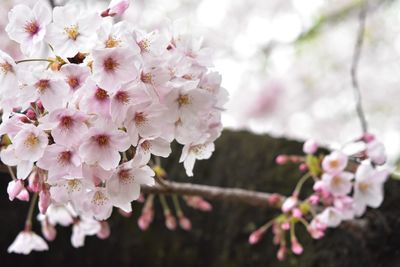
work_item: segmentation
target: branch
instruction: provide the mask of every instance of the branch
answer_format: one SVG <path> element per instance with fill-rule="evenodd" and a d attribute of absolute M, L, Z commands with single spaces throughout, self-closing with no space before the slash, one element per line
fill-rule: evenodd
<path fill-rule="evenodd" d="M 363 133 L 368 133 L 368 127 L 365 115 L 362 104 L 362 98 L 360 89 L 358 81 L 358 68 L 364 41 L 366 19 L 368 3 L 369 2 L 365 1 L 361 8 L 359 16 L 359 26 L 356 44 L 355 45 L 354 51 L 351 68 L 351 75 L 352 85 L 354 93 L 356 104 L 356 111 L 360 121 Z"/>
<path fill-rule="evenodd" d="M 49 3 L 52 8 L 56 7 L 55 6 L 54 0 L 49 0 Z"/>
<path fill-rule="evenodd" d="M 213 186 L 203 185 L 188 183 L 180 183 L 167 181 L 163 181 L 163 185 L 157 184 L 153 186 L 142 186 L 141 190 L 143 193 L 160 194 L 170 195 L 174 194 L 182 196 L 199 196 L 207 199 L 214 200 L 221 200 L 229 202 L 240 202 L 248 204 L 254 206 L 269 206 L 268 201 L 271 195 L 270 193 L 266 193 L 236 188 L 225 188 Z"/>

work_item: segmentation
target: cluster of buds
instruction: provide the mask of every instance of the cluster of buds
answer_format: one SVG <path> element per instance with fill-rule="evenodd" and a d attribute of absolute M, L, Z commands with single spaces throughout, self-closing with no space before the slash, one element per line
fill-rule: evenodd
<path fill-rule="evenodd" d="M 28 201 L 31 193 L 33 203 L 38 197 L 43 231 L 48 240 L 55 239 L 54 225 L 73 225 L 72 244 L 77 247 L 83 245 L 85 235 L 96 235 L 102 239 L 110 235 L 107 222 L 115 206 L 127 214 L 132 211 L 131 202 L 139 199 L 141 185 L 154 185 L 154 172 L 148 165 L 152 156 L 167 157 L 171 154 L 171 144 L 174 140 L 183 146 L 181 160 L 188 176 L 192 176 L 195 160 L 209 159 L 214 149 L 214 142 L 222 132 L 221 113 L 228 97 L 225 89 L 221 88 L 221 76 L 212 70 L 211 51 L 202 45 L 202 39 L 193 38 L 190 34 L 177 31 L 170 25 L 163 25 L 151 32 L 143 31 L 123 20 L 115 23 L 113 17 L 122 15 L 129 6 L 129 1 L 113 0 L 105 11 L 86 10 L 74 5 L 59 6 L 52 10 L 43 1 L 37 1 L 33 6 L 17 5 L 9 12 L 9 22 L 5 29 L 11 39 L 19 43 L 22 54 L 28 58 L 17 61 L 4 52 L 0 51 L 0 106 L 2 113 L 0 132 L 2 137 L 0 157 L 2 162 L 8 166 L 13 177 L 7 189 L 10 200 L 18 199 Z M 48 247 L 32 245 L 39 238 L 29 226 L 10 248 L 10 252 L 23 253 Z M 153 219 L 148 209 L 144 209 L 145 215 L 139 224 L 145 229 Z M 182 227 L 189 230 L 191 224 L 182 216 L 178 216 Z M 65 215 L 60 222 L 59 214 Z M 170 218 L 168 225 L 173 226 Z"/>
<path fill-rule="evenodd" d="M 317 239 L 322 238 L 328 228 L 338 227 L 343 221 L 355 219 L 363 215 L 366 211 L 367 207 L 378 208 L 382 203 L 384 196 L 383 186 L 390 173 L 389 167 L 385 166 L 386 160 L 385 147 L 372 134 L 366 134 L 360 138 L 346 145 L 340 150 L 336 150 L 327 155 L 317 155 L 319 146 L 314 140 L 305 141 L 303 148 L 304 156 L 279 155 L 276 159 L 277 164 L 282 165 L 290 162 L 299 164 L 301 170 L 306 172 L 299 180 L 291 196 L 283 199 L 277 195 L 271 195 L 271 206 L 279 206 L 282 213 L 252 233 L 249 238 L 249 243 L 254 244 L 258 242 L 267 230 L 271 228 L 274 235 L 274 244 L 279 245 L 277 256 L 278 260 L 283 260 L 288 252 L 287 244 L 289 239 L 292 253 L 298 255 L 303 253 L 303 248 L 296 236 L 296 225 L 304 226 L 312 238 Z M 299 197 L 303 186 L 309 179 L 313 181 L 313 193 L 303 200 Z"/>

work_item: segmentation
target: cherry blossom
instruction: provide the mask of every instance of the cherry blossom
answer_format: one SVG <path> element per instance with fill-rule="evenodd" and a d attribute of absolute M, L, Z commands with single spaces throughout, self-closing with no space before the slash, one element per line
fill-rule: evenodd
<path fill-rule="evenodd" d="M 43 251 L 48 250 L 48 246 L 46 242 L 39 236 L 35 233 L 29 230 L 30 231 L 24 231 L 20 232 L 12 244 L 9 246 L 8 251 L 10 253 L 28 254 L 32 251 Z"/>
<path fill-rule="evenodd" d="M 213 143 L 207 143 L 203 144 L 197 144 L 185 145 L 182 152 L 180 159 L 180 162 L 184 162 L 185 169 L 188 176 L 193 176 L 193 170 L 195 163 L 196 159 L 206 159 L 210 158 L 214 149 L 215 148 Z"/>

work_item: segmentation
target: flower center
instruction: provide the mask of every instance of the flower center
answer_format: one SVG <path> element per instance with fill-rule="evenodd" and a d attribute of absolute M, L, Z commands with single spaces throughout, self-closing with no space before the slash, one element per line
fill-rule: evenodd
<path fill-rule="evenodd" d="M 331 183 L 333 187 L 339 187 L 342 183 L 342 178 L 339 176 L 334 176 L 332 179 Z"/>
<path fill-rule="evenodd" d="M 106 72 L 113 72 L 118 68 L 119 64 L 117 61 L 110 57 L 106 59 L 103 64 Z"/>
<path fill-rule="evenodd" d="M 95 139 L 97 143 L 100 147 L 104 147 L 108 145 L 109 143 L 109 136 L 105 135 L 97 135 L 95 138 Z"/>
<path fill-rule="evenodd" d="M 141 81 L 144 83 L 151 84 L 153 79 L 153 77 L 151 73 L 142 73 L 141 76 Z"/>
<path fill-rule="evenodd" d="M 331 168 L 337 168 L 339 165 L 339 161 L 337 160 L 331 160 L 329 164 Z"/>
<path fill-rule="evenodd" d="M 200 144 L 198 145 L 192 146 L 190 149 L 190 151 L 196 154 L 200 154 L 204 149 L 204 145 Z"/>
<path fill-rule="evenodd" d="M 50 81 L 46 79 L 41 79 L 43 80 L 39 80 L 36 84 L 36 87 L 39 92 L 40 93 L 44 93 L 45 90 L 49 88 L 49 85 Z"/>
<path fill-rule="evenodd" d="M 190 99 L 189 95 L 185 94 L 183 95 L 179 95 L 178 102 L 180 107 L 186 105 L 190 104 Z"/>
<path fill-rule="evenodd" d="M 73 123 L 73 118 L 72 120 L 71 116 L 63 116 L 60 121 L 60 126 L 63 128 L 67 129 L 71 128 L 71 127 Z"/>
<path fill-rule="evenodd" d="M 81 189 L 81 181 L 80 181 L 77 179 L 71 179 L 73 180 L 68 180 L 67 184 L 66 182 L 66 188 L 67 186 L 68 193 L 71 193 L 75 191 L 80 191 Z"/>
<path fill-rule="evenodd" d="M 100 206 L 104 205 L 108 199 L 106 195 L 101 191 L 96 191 L 93 196 L 92 200 L 92 204 L 94 204 Z"/>
<path fill-rule="evenodd" d="M 112 48 L 116 47 L 120 44 L 120 40 L 116 39 L 112 36 L 111 37 L 111 34 L 105 42 L 105 47 L 108 48 Z"/>
<path fill-rule="evenodd" d="M 135 115 L 134 120 L 136 125 L 139 126 L 145 124 L 145 123 L 147 120 L 147 119 L 144 113 L 142 112 L 139 112 L 135 113 Z"/>
<path fill-rule="evenodd" d="M 5 62 L 1 64 L 0 63 L 0 68 L 3 73 L 6 74 L 13 71 L 13 67 L 10 63 L 6 62 Z"/>
<path fill-rule="evenodd" d="M 79 86 L 80 82 L 79 84 L 79 79 L 77 77 L 73 76 L 69 76 L 67 80 L 67 82 L 72 89 L 75 89 Z"/>
<path fill-rule="evenodd" d="M 115 96 L 115 98 L 116 98 L 118 102 L 125 104 L 127 104 L 128 103 L 130 99 L 128 93 L 125 91 L 118 91 Z"/>
<path fill-rule="evenodd" d="M 366 182 L 361 182 L 358 184 L 358 188 L 361 189 L 359 190 L 365 192 L 366 191 L 370 188 L 370 184 Z"/>
<path fill-rule="evenodd" d="M 29 147 L 27 148 L 31 148 L 33 147 L 39 143 L 39 140 L 37 136 L 32 133 L 29 133 L 24 142 L 25 146 Z"/>
<path fill-rule="evenodd" d="M 146 39 L 141 40 L 138 44 L 138 45 L 140 48 L 142 53 L 147 52 L 149 52 L 150 48 L 149 50 L 150 46 L 150 42 Z"/>
<path fill-rule="evenodd" d="M 65 151 L 61 152 L 58 156 L 58 161 L 61 165 L 65 165 L 69 164 L 72 156 L 72 153 L 69 151 Z"/>
<path fill-rule="evenodd" d="M 73 26 L 65 27 L 64 30 L 67 35 L 69 39 L 76 41 L 77 38 L 80 34 L 78 30 L 78 26 L 76 25 L 71 25 Z"/>
<path fill-rule="evenodd" d="M 145 141 L 141 144 L 141 148 L 145 151 L 147 152 L 148 151 L 151 149 L 151 143 L 149 141 Z"/>
<path fill-rule="evenodd" d="M 131 174 L 130 170 L 128 169 L 123 169 L 118 172 L 119 181 L 123 184 L 129 184 L 133 182 L 134 181 L 133 177 L 134 178 Z"/>
<path fill-rule="evenodd" d="M 95 98 L 99 101 L 103 101 L 107 100 L 109 96 L 108 95 L 107 91 L 105 91 L 105 90 L 101 88 L 97 88 L 95 95 Z"/>
<path fill-rule="evenodd" d="M 27 22 L 24 26 L 24 30 L 25 32 L 30 34 L 32 36 L 38 33 L 40 28 L 37 22 L 35 21 L 31 21 Z"/>

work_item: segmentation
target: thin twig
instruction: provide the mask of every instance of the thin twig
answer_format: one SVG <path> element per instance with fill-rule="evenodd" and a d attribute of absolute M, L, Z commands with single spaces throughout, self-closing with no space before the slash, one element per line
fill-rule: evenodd
<path fill-rule="evenodd" d="M 56 7 L 55 6 L 55 4 L 54 0 L 49 0 L 49 3 L 52 8 Z"/>
<path fill-rule="evenodd" d="M 368 127 L 365 115 L 362 104 L 362 98 L 358 80 L 358 68 L 364 41 L 365 29 L 366 19 L 368 7 L 368 2 L 366 0 L 361 6 L 359 17 L 359 27 L 357 36 L 357 40 L 355 45 L 352 62 L 351 69 L 351 75 L 352 85 L 354 93 L 356 104 L 356 111 L 360 121 L 363 133 L 368 133 Z"/>
<path fill-rule="evenodd" d="M 164 181 L 163 185 L 157 184 L 153 186 L 142 186 L 142 192 L 145 193 L 157 194 L 172 195 L 176 194 L 182 196 L 199 196 L 207 199 L 216 200 L 221 200 L 229 202 L 240 202 L 248 204 L 254 206 L 268 206 L 268 201 L 271 195 L 272 194 L 267 193 L 248 190 L 236 188 L 224 188 L 213 186 L 193 184 L 191 183 L 181 183 L 168 181 Z"/>

